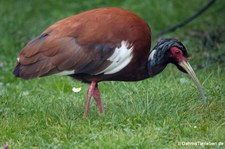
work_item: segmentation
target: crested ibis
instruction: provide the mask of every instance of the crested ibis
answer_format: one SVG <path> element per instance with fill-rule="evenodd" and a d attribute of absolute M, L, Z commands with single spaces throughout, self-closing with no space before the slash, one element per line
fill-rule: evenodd
<path fill-rule="evenodd" d="M 101 113 L 104 112 L 100 96 L 100 92 L 98 88 L 98 83 L 102 81 L 136 81 L 143 80 L 156 75 L 162 71 L 167 65 L 169 63 L 176 65 L 179 70 L 189 74 L 197 86 L 202 96 L 202 99 L 204 103 L 206 102 L 203 90 L 192 68 L 188 62 L 188 54 L 184 45 L 179 41 L 175 39 L 164 39 L 159 41 L 155 47 L 151 50 L 151 30 L 147 23 L 139 16 L 127 10 L 119 8 L 99 8 L 88 11 L 60 20 L 49 27 L 41 34 L 26 44 L 24 48 L 21 51 L 17 59 L 17 64 L 13 73 L 17 77 L 28 79 L 56 74 L 57 75 L 66 75 L 90 84 L 88 91 L 84 116 L 87 117 L 91 99 L 93 96 L 98 108 Z"/>

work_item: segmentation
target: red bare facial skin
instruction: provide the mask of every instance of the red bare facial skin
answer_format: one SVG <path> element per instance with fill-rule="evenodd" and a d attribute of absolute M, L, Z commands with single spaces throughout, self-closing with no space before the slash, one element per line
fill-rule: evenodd
<path fill-rule="evenodd" d="M 184 56 L 182 50 L 178 49 L 180 48 L 175 47 L 171 47 L 170 49 L 172 56 L 173 57 L 179 62 L 177 63 L 184 61 L 185 59 L 185 62 L 187 58 Z"/>

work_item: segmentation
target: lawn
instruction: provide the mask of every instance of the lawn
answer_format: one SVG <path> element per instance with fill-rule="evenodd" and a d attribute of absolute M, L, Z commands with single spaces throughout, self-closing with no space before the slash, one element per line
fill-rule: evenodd
<path fill-rule="evenodd" d="M 180 72 L 172 65 L 168 66 L 161 74 L 143 81 L 135 82 L 103 82 L 99 85 L 106 114 L 99 114 L 94 102 L 92 102 L 88 119 L 83 117 L 87 89 L 88 85 L 67 77 L 47 77 L 26 81 L 16 78 L 12 74 L 18 53 L 25 43 L 41 33 L 48 26 L 60 19 L 92 8 L 113 6 L 128 9 L 143 17 L 151 25 L 153 39 L 152 46 L 157 42 L 157 33 L 190 15 L 204 4 L 206 0 L 175 1 L 159 0 L 155 1 L 151 0 L 136 1 L 132 0 L 114 0 L 113 2 L 101 0 L 90 1 L 34 0 L 29 1 L 25 0 L 0 0 L 0 33 L 1 37 L 0 42 L 0 147 L 8 143 L 10 148 L 22 149 L 27 148 L 158 148 L 179 148 L 183 147 L 194 148 L 225 148 L 225 25 L 225 9 L 224 11 L 225 1 L 219 0 L 208 10 L 198 18 L 186 26 L 162 37 L 174 37 L 180 39 L 188 49 L 191 56 L 190 62 L 203 86 L 207 99 L 208 105 L 207 109 L 202 105 L 200 96 L 193 82 L 187 75 Z M 81 91 L 77 93 L 72 92 L 72 87 L 81 87 Z"/>

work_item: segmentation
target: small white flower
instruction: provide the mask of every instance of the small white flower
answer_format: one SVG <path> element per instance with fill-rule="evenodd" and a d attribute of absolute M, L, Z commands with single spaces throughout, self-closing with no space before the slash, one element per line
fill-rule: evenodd
<path fill-rule="evenodd" d="M 77 87 L 73 87 L 72 90 L 73 92 L 78 93 L 81 91 L 81 87 L 75 88 Z"/>

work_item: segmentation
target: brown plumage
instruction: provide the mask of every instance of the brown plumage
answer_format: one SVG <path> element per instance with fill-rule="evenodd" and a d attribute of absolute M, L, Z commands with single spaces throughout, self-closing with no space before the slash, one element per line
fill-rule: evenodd
<path fill-rule="evenodd" d="M 129 67 L 135 67 L 137 68 L 136 72 L 132 71 L 132 78 L 137 80 L 144 79 L 147 75 L 147 70 L 144 76 L 136 77 L 141 74 L 140 71 L 144 68 L 137 69 L 141 66 L 145 66 L 147 62 L 147 58 L 149 54 L 150 46 L 150 30 L 147 24 L 138 16 L 126 10 L 115 8 L 103 8 L 101 9 L 97 9 L 86 12 L 60 20 L 45 30 L 42 34 L 31 41 L 21 50 L 19 57 L 19 63 L 20 67 L 19 76 L 26 79 L 54 74 L 66 70 L 75 70 L 76 74 L 95 74 L 103 70 L 112 63 L 106 59 L 112 55 L 115 49 L 115 48 L 120 46 L 122 40 L 126 40 L 134 46 L 133 52 L 135 58 L 134 63 L 129 66 L 124 71 L 125 76 L 121 76 L 116 80 L 127 80 L 129 73 Z M 79 75 L 78 78 L 89 83 L 94 80 L 98 81 L 107 79 L 104 77 L 100 79 L 99 77 L 89 76 L 92 79 L 84 78 Z M 143 54 L 145 57 L 146 61 L 143 61 Z M 108 80 L 112 79 L 107 77 Z M 138 50 L 142 52 L 136 52 Z"/>
<path fill-rule="evenodd" d="M 98 89 L 98 82 L 107 80 L 126 81 L 135 81 L 142 80 L 155 75 L 162 71 L 168 63 L 174 63 L 181 71 L 190 73 L 186 69 L 180 66 L 180 63 L 186 62 L 187 52 L 184 46 L 179 41 L 172 39 L 160 41 L 153 50 L 155 52 L 150 53 L 151 39 L 151 32 L 149 27 L 144 20 L 132 12 L 118 8 L 100 8 L 85 12 L 60 20 L 46 29 L 43 33 L 32 40 L 22 49 L 17 60 L 17 65 L 14 71 L 14 75 L 26 79 L 30 79 L 55 74 L 59 74 L 63 73 L 77 79 L 81 80 L 90 84 L 87 95 L 86 109 L 84 115 L 87 116 L 91 98 L 94 97 L 100 112 L 104 112 L 100 97 L 100 93 Z"/>

